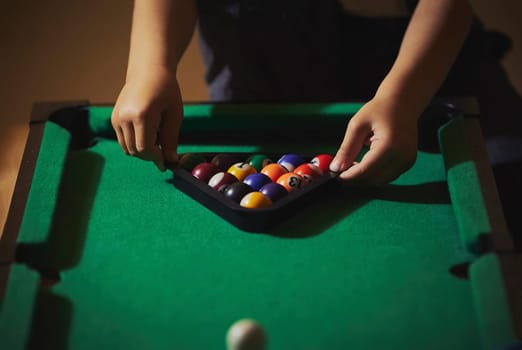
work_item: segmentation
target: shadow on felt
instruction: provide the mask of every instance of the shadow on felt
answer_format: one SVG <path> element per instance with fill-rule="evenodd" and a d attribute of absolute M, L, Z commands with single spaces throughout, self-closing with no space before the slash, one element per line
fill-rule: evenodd
<path fill-rule="evenodd" d="M 450 199 L 446 183 L 442 181 L 413 185 L 399 185 L 391 184 L 380 186 L 362 186 L 346 184 L 336 190 L 321 196 L 320 200 L 307 204 L 301 212 L 297 213 L 266 233 L 276 237 L 290 239 L 311 237 L 322 233 L 338 222 L 361 208 L 368 202 L 374 200 L 381 200 L 395 202 L 426 204 L 450 204 Z"/>
<path fill-rule="evenodd" d="M 90 214 L 96 193 L 104 162 L 103 158 L 96 154 L 87 150 L 70 152 L 66 161 L 58 193 L 50 231 L 45 242 L 39 243 L 18 243 L 16 256 L 17 262 L 26 264 L 39 272 L 47 278 L 55 278 L 59 280 L 59 272 L 76 266 L 79 262 L 83 253 Z"/>

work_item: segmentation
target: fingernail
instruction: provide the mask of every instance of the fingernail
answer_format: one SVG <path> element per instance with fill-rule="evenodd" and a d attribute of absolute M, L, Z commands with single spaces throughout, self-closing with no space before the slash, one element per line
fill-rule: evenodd
<path fill-rule="evenodd" d="M 340 170 L 340 161 L 338 159 L 335 159 L 331 162 L 330 167 L 330 171 L 335 172 L 339 172 Z"/>

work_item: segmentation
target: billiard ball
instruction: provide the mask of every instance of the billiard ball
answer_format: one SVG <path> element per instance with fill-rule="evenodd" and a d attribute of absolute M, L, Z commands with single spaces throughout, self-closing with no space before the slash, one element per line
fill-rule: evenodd
<path fill-rule="evenodd" d="M 297 167 L 293 172 L 303 177 L 306 182 L 308 183 L 316 179 L 318 179 L 322 176 L 322 172 L 320 168 L 310 163 L 304 163 Z"/>
<path fill-rule="evenodd" d="M 291 172 L 298 166 L 305 162 L 304 161 L 299 155 L 293 154 L 285 154 L 276 162 L 282 166 L 287 169 L 287 171 Z"/>
<path fill-rule="evenodd" d="M 186 153 L 181 156 L 179 160 L 178 166 L 188 171 L 192 171 L 195 166 L 201 163 L 208 161 L 201 155 L 189 153 Z"/>
<path fill-rule="evenodd" d="M 258 191 L 262 186 L 272 181 L 267 175 L 260 173 L 254 173 L 249 175 L 242 181 L 248 184 L 254 191 Z"/>
<path fill-rule="evenodd" d="M 310 163 L 319 167 L 323 173 L 325 173 L 329 171 L 329 166 L 332 160 L 333 160 L 333 156 L 332 156 L 328 154 L 322 154 L 315 156 L 310 162 Z"/>
<path fill-rule="evenodd" d="M 248 158 L 247 161 L 251 166 L 255 168 L 257 172 L 259 172 L 267 165 L 274 162 L 269 158 L 269 157 L 263 154 L 257 154 Z"/>
<path fill-rule="evenodd" d="M 206 183 L 208 183 L 208 182 L 212 176 L 218 172 L 219 172 L 219 169 L 213 164 L 209 162 L 205 162 L 197 165 L 193 168 L 192 173 L 193 176 Z"/>
<path fill-rule="evenodd" d="M 230 154 L 222 153 L 223 154 L 218 154 L 213 157 L 211 161 L 220 171 L 226 171 L 234 164 L 240 161 L 239 157 Z"/>
<path fill-rule="evenodd" d="M 224 191 L 224 195 L 228 198 L 237 203 L 239 203 L 244 196 L 251 192 L 253 192 L 252 188 L 250 186 L 243 182 L 235 182 L 226 187 Z"/>
<path fill-rule="evenodd" d="M 291 192 L 295 190 L 300 188 L 305 185 L 305 181 L 304 180 L 301 176 L 296 174 L 292 172 L 284 174 L 277 179 L 277 183 L 281 185 L 289 192 Z"/>
<path fill-rule="evenodd" d="M 266 175 L 274 182 L 276 182 L 279 177 L 288 172 L 284 167 L 279 164 L 275 163 L 272 163 L 265 166 L 261 171 L 261 173 Z"/>
<path fill-rule="evenodd" d="M 286 188 L 279 184 L 274 182 L 272 182 L 265 185 L 259 189 L 259 192 L 270 198 L 272 202 L 275 202 L 288 195 L 288 190 L 287 192 Z"/>
<path fill-rule="evenodd" d="M 261 325 L 253 319 L 243 319 L 234 323 L 227 332 L 226 339 L 227 350 L 266 350 L 267 336 Z"/>
<path fill-rule="evenodd" d="M 235 176 L 239 181 L 243 181 L 247 176 L 256 172 L 256 171 L 250 164 L 243 162 L 239 162 L 234 164 L 228 169 L 228 172 Z"/>
<path fill-rule="evenodd" d="M 236 177 L 230 173 L 221 171 L 212 176 L 209 181 L 208 184 L 210 187 L 220 192 L 224 192 L 227 186 L 233 183 L 238 181 Z"/>
<path fill-rule="evenodd" d="M 270 199 L 268 197 L 261 193 L 256 191 L 257 192 L 251 192 L 247 194 L 241 199 L 240 204 L 242 207 L 249 208 L 258 208 L 269 207 L 272 203 Z"/>

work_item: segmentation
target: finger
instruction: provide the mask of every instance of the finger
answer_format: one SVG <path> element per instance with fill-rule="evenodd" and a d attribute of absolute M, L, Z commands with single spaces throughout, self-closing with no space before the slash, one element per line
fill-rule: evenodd
<path fill-rule="evenodd" d="M 134 127 L 132 123 L 128 122 L 123 124 L 121 128 L 126 147 L 128 151 L 128 155 L 129 154 L 133 156 L 137 155 L 137 152 L 135 140 L 135 136 Z"/>
<path fill-rule="evenodd" d="M 371 184 L 379 182 L 383 174 L 387 172 L 390 164 L 392 164 L 392 157 L 387 152 L 387 148 L 383 143 L 375 145 L 375 142 L 370 149 L 362 158 L 360 162 L 355 164 L 339 175 L 339 178 L 346 181 L 352 181 Z"/>
<path fill-rule="evenodd" d="M 114 128 L 116 134 L 117 140 L 120 146 L 125 154 L 129 155 L 129 152 L 126 145 L 124 138 L 122 129 L 119 126 Z"/>
<path fill-rule="evenodd" d="M 111 124 L 115 132 L 118 144 L 119 144 L 122 149 L 124 153 L 128 154 L 128 151 L 124 140 L 123 133 L 119 124 L 117 121 L 118 119 L 119 110 L 115 107 L 111 116 Z"/>
<path fill-rule="evenodd" d="M 157 139 L 157 133 L 155 129 L 149 126 L 147 127 L 145 123 L 137 123 L 134 125 L 135 133 L 137 154 L 141 159 L 148 160 L 152 161 L 157 167 L 160 171 L 165 171 L 164 159 L 160 148 L 156 141 Z"/>
<path fill-rule="evenodd" d="M 180 125 L 183 117 L 183 112 L 182 105 L 175 105 L 177 106 L 172 106 L 164 112 L 162 123 L 162 127 L 160 128 L 159 141 L 161 145 L 164 158 L 167 162 L 174 163 L 178 161 L 177 146 L 178 146 Z"/>
<path fill-rule="evenodd" d="M 369 126 L 365 124 L 361 124 L 349 123 L 345 136 L 341 145 L 330 166 L 330 170 L 334 172 L 340 172 L 345 171 L 352 166 L 354 161 L 369 137 L 371 130 Z"/>

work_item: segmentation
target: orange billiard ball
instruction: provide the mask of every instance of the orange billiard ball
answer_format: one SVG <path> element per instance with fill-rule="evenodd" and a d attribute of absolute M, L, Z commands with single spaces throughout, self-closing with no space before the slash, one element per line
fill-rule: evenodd
<path fill-rule="evenodd" d="M 275 163 L 273 163 L 266 165 L 261 171 L 261 173 L 266 175 L 274 182 L 276 182 L 279 177 L 288 172 L 284 167 L 279 164 Z"/>
<path fill-rule="evenodd" d="M 306 184 L 306 183 L 303 177 L 292 172 L 284 174 L 277 179 L 277 183 L 283 186 L 289 192 L 293 191 L 302 187 Z"/>

